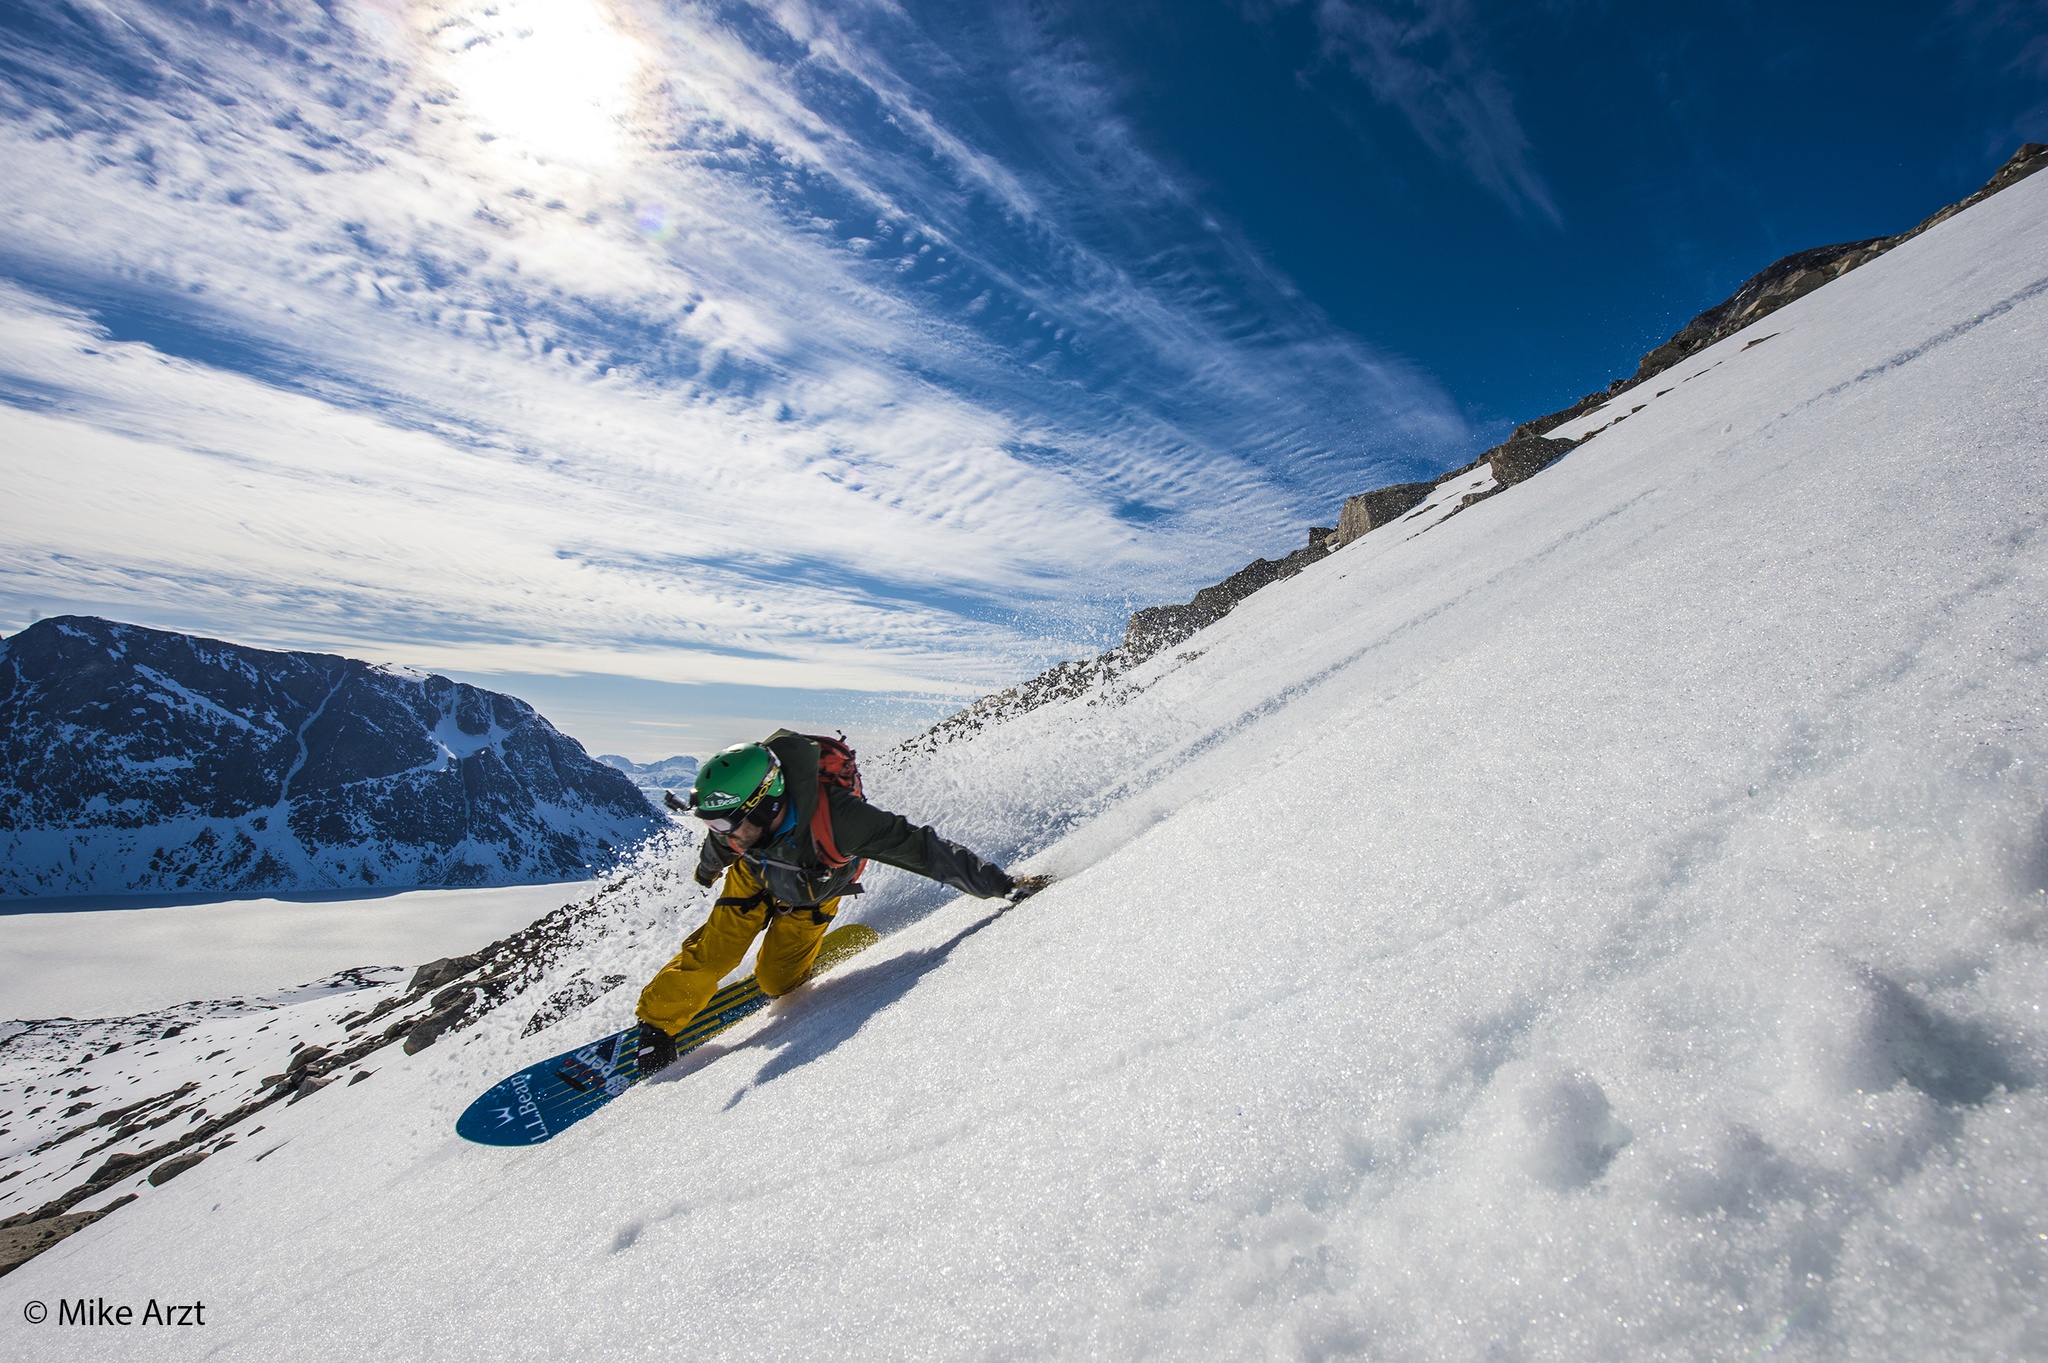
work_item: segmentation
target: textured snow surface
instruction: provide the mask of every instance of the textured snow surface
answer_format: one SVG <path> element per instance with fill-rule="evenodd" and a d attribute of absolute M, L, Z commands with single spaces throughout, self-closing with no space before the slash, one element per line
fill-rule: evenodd
<path fill-rule="evenodd" d="M 876 950 L 550 1144 L 511 1153 L 460 1144 L 453 1117 L 500 1073 L 627 1016 L 630 987 L 526 1040 L 524 1001 L 441 1045 L 267 1114 L 263 1144 L 233 1147 L 17 1271 L 8 1297 L 207 1300 L 205 1346 L 230 1359 L 736 1357 L 2016 1358 L 2048 1356 L 2048 1041 L 2041 1015 L 2048 934 L 2048 676 L 2048 175 L 2025 182 L 1774 315 L 1696 358 L 1682 380 L 1530 482 L 1410 534 L 1397 522 L 1271 589 L 1098 696 L 1041 709 L 929 754 L 871 764 L 874 793 L 1062 882 L 1007 913 L 880 876 L 859 913 L 892 932 Z M 644 974 L 702 911 L 682 878 L 647 882 L 581 968 Z M 37 1357 L 108 1357 L 109 1333 L 43 1327 Z M 114 1342 L 137 1357 L 182 1357 L 201 1345 L 169 1329 Z"/>

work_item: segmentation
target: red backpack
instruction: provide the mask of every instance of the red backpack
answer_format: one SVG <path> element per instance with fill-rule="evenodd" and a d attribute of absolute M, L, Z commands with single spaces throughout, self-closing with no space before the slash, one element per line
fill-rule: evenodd
<path fill-rule="evenodd" d="M 820 747 L 818 796 L 811 822 L 811 834 L 815 849 L 826 866 L 835 869 L 846 864 L 851 859 L 840 853 L 833 836 L 827 792 L 829 786 L 848 790 L 857 797 L 864 795 L 855 750 L 841 737 L 804 735 Z"/>

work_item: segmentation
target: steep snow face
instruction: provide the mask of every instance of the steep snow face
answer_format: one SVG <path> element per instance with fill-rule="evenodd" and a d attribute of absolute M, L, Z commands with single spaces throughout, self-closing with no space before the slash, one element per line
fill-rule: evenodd
<path fill-rule="evenodd" d="M 1008 912 L 879 874 L 855 911 L 894 932 L 876 950 L 550 1144 L 518 1152 L 464 1148 L 450 1133 L 462 1105 L 502 1072 L 629 1018 L 630 986 L 527 1038 L 535 988 L 457 1038 L 276 1113 L 289 1142 L 262 1163 L 234 1147 L 31 1262 L 8 1283 L 15 1298 L 207 1299 L 209 1344 L 223 1357 L 1125 1356 L 1470 1358 L 2011 1357 L 2048 1353 L 2048 1047 L 2039 1010 L 2048 978 L 2048 617 L 2048 177 L 2035 177 L 1790 306 L 1694 358 L 1553 468 L 1491 500 L 1378 529 L 1096 694 L 1037 710 L 953 744 L 868 762 L 871 792 L 977 847 L 1064 878 Z M 577 968 L 641 979 L 704 909 L 674 877 Z M 100 1337 L 44 1328 L 39 1356 L 92 1357 Z M 121 1341 L 144 1358 L 188 1347 L 164 1330 Z"/>
<path fill-rule="evenodd" d="M 590 757 L 521 700 L 439 677 L 381 668 L 331 655 L 261 650 L 81 616 L 41 621 L 11 638 L 0 666 L 0 896 L 502 884 L 582 877 L 663 822 L 624 776 Z"/>

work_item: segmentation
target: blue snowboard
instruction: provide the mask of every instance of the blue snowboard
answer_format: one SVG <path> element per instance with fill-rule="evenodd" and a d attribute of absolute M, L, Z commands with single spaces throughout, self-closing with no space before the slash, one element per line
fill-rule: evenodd
<path fill-rule="evenodd" d="M 457 1134 L 478 1144 L 518 1146 L 545 1141 L 586 1117 L 639 1081 L 637 1025 L 529 1067 L 498 1083 L 472 1103 L 456 1121 Z M 718 991 L 676 1039 L 679 1056 L 770 1003 L 751 975 Z M 873 928 L 854 923 L 834 930 L 823 938 L 812 974 L 822 973 L 879 940 Z"/>

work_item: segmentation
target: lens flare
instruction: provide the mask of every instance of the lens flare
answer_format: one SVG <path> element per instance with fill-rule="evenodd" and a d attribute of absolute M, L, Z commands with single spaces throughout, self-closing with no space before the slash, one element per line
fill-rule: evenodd
<path fill-rule="evenodd" d="M 641 233 L 650 238 L 660 240 L 667 238 L 670 233 L 667 208 L 659 203 L 641 204 L 636 211 L 636 224 Z"/>
<path fill-rule="evenodd" d="M 605 7 L 594 0 L 486 0 L 449 6 L 435 14 L 429 31 L 444 73 L 481 135 L 542 160 L 598 168 L 617 163 L 627 151 L 630 122 L 649 54 L 620 28 Z"/>

